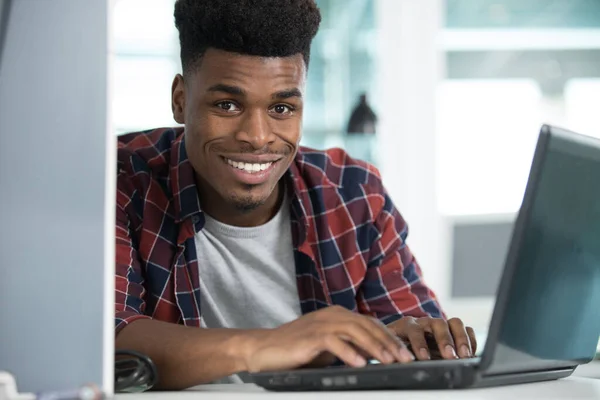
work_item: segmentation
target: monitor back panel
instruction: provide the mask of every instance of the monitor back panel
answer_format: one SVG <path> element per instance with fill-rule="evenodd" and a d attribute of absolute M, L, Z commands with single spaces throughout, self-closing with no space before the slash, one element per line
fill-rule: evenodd
<path fill-rule="evenodd" d="M 112 386 L 112 362 L 114 350 L 113 310 L 110 299 L 114 297 L 114 258 L 111 254 L 114 245 L 114 207 L 114 163 L 107 162 L 115 148 L 109 135 L 107 119 L 108 5 L 107 0 L 51 0 L 13 0 L 0 72 L 0 370 L 8 370 L 15 375 L 20 391 L 36 391 L 69 388 L 92 381 L 110 393 Z"/>

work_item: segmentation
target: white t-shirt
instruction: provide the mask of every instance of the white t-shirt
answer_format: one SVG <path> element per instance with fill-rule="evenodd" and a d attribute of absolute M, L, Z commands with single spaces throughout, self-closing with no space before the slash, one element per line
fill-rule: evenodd
<path fill-rule="evenodd" d="M 296 278 L 289 210 L 289 205 L 286 197 L 276 215 L 265 224 L 257 227 L 237 227 L 224 224 L 205 214 L 206 222 L 204 227 L 195 237 L 199 265 L 201 308 L 202 313 L 201 326 L 208 328 L 236 328 L 240 329 L 273 328 L 298 318 L 301 314 Z M 231 376 L 225 382 L 242 382 L 238 376 Z"/>

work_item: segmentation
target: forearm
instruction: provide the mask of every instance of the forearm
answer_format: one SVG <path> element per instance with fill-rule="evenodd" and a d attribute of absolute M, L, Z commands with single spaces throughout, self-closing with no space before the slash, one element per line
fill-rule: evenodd
<path fill-rule="evenodd" d="M 150 357 L 157 366 L 159 377 L 158 389 L 178 390 L 213 381 L 246 370 L 245 355 L 250 339 L 254 332 L 230 329 L 213 329 L 193 328 L 152 320 L 143 319 L 135 321 L 124 328 L 116 337 L 116 349 L 127 349 L 139 351 Z"/>

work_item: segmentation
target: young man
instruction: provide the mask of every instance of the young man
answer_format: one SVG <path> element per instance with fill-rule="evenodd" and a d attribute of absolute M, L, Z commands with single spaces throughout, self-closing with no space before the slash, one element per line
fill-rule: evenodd
<path fill-rule="evenodd" d="M 446 320 L 432 291 L 422 281 L 420 269 L 406 244 L 407 226 L 384 189 L 378 170 L 338 150 L 318 151 L 299 147 L 303 106 L 310 45 L 320 23 L 320 14 L 313 0 L 177 0 L 174 17 L 180 36 L 183 75 L 176 76 L 172 88 L 173 117 L 185 129 L 159 129 L 120 137 L 116 231 L 116 346 L 146 353 L 158 364 L 161 388 L 183 388 L 228 377 L 230 381 L 239 381 L 239 373 L 331 364 L 336 358 L 354 367 L 363 366 L 370 357 L 384 363 L 429 359 L 435 350 L 444 358 L 471 357 L 476 347 L 473 331 L 457 319 Z M 438 343 L 430 349 L 425 338 L 429 333 Z"/>

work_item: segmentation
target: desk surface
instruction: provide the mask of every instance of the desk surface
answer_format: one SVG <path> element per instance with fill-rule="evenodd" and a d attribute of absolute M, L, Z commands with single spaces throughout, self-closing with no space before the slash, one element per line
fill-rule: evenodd
<path fill-rule="evenodd" d="M 187 399 L 220 400 L 242 399 L 256 400 L 266 398 L 275 400 L 280 399 L 325 399 L 329 400 L 333 397 L 342 400 L 364 400 L 370 397 L 383 400 L 391 399 L 438 400 L 443 395 L 443 399 L 494 400 L 516 399 L 520 400 L 531 399 L 600 399 L 600 379 L 595 379 L 575 376 L 556 381 L 481 389 L 434 391 L 367 391 L 286 393 L 268 392 L 252 384 L 232 385 L 206 385 L 180 392 L 158 392 L 142 394 L 133 394 L 117 395 L 115 399 L 128 400 L 147 400 L 151 399 L 172 400 Z"/>

